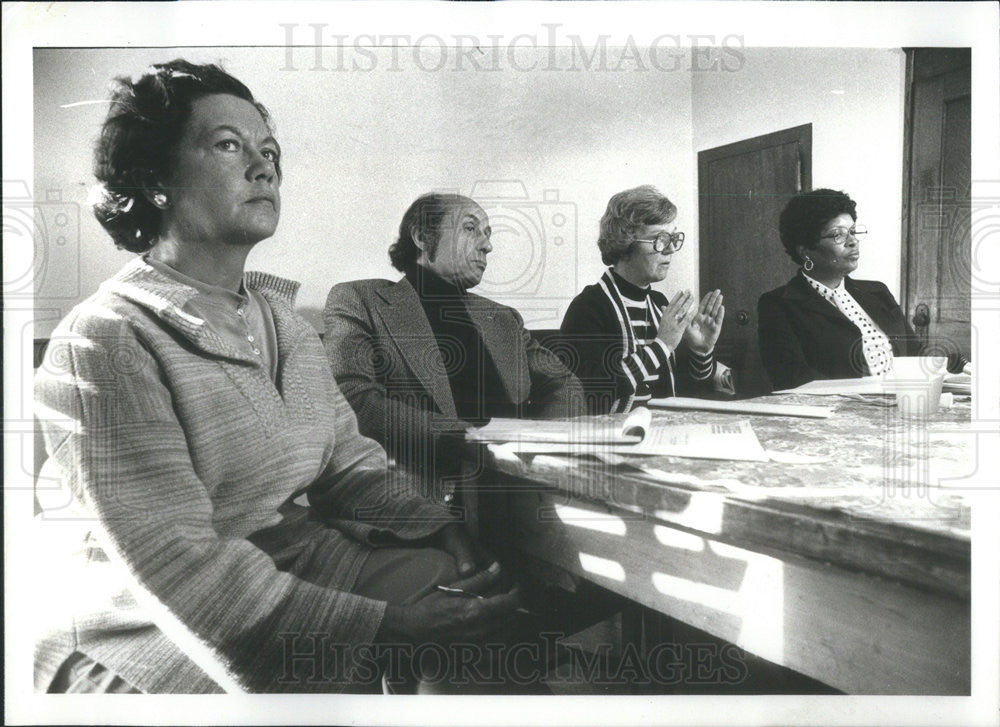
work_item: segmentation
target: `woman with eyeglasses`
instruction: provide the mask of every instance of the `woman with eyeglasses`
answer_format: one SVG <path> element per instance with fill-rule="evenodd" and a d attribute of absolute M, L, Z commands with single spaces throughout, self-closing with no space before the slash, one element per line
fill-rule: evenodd
<path fill-rule="evenodd" d="M 588 286 L 572 301 L 561 324 L 562 351 L 585 390 L 589 413 L 625 412 L 654 398 L 710 391 L 713 387 L 723 389 L 722 377 L 728 371 L 714 360 L 713 352 L 722 324 L 724 313 L 722 294 L 717 289 L 706 294 L 699 304 L 688 289 L 678 293 L 671 300 L 650 285 L 665 280 L 674 254 L 683 247 L 684 233 L 676 230 L 677 207 L 653 186 L 645 185 L 613 195 L 601 220 L 598 244 L 603 262 L 609 267 L 596 284 Z"/>
<path fill-rule="evenodd" d="M 843 192 L 819 188 L 793 197 L 780 215 L 779 232 L 785 251 L 801 268 L 788 283 L 761 296 L 758 303 L 758 332 L 762 362 L 775 390 L 793 388 L 816 379 L 854 378 L 882 374 L 891 369 L 894 355 L 919 355 L 921 347 L 902 310 L 885 284 L 879 281 L 857 280 L 848 276 L 858 267 L 860 248 L 868 229 L 857 222 L 856 202 Z"/>

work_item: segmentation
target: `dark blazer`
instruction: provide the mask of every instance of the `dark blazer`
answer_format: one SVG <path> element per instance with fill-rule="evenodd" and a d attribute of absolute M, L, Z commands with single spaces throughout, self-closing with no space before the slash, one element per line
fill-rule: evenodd
<path fill-rule="evenodd" d="M 800 272 L 786 284 L 761 296 L 758 302 L 758 333 L 762 363 L 771 381 L 774 390 L 793 388 L 816 379 L 853 378 L 871 375 L 863 354 L 861 332 L 844 314 L 812 288 Z M 894 356 L 919 355 L 922 346 L 888 287 L 878 281 L 854 280 L 847 276 L 845 283 L 846 289 L 891 341 Z"/>
<path fill-rule="evenodd" d="M 459 420 L 446 370 L 437 342 L 416 292 L 406 277 L 396 282 L 377 278 L 338 284 L 330 291 L 324 312 L 325 333 L 324 344 L 337 384 L 357 414 L 360 432 L 377 440 L 402 464 L 414 465 L 434 451 L 443 435 L 463 433 L 471 424 Z M 522 317 L 513 309 L 469 292 L 465 297 L 469 315 L 478 328 L 486 351 L 492 358 L 505 391 L 517 415 L 533 418 L 555 418 L 584 414 L 581 384 L 556 356 L 534 341 L 524 327 Z"/>

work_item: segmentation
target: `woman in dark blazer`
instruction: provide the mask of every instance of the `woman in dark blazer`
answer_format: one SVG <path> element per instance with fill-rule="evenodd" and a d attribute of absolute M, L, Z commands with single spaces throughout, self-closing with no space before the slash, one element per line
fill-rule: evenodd
<path fill-rule="evenodd" d="M 856 204 L 846 193 L 827 189 L 819 189 L 794 196 L 782 212 L 779 223 L 780 239 L 788 255 L 802 267 L 788 283 L 761 296 L 758 302 L 758 332 L 762 362 L 775 390 L 793 388 L 816 379 L 849 378 L 881 374 L 891 368 L 893 356 L 920 354 L 921 346 L 894 297 L 882 282 L 850 279 L 849 274 L 857 268 L 861 242 L 867 231 L 863 225 L 857 225 Z"/>

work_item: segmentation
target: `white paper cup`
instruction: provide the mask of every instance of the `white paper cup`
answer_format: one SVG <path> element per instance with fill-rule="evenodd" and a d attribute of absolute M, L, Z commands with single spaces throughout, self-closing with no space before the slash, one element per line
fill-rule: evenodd
<path fill-rule="evenodd" d="M 944 375 L 938 374 L 924 379 L 902 380 L 897 379 L 893 384 L 892 388 L 895 392 L 898 412 L 901 417 L 909 419 L 918 418 L 926 418 L 938 412 Z"/>

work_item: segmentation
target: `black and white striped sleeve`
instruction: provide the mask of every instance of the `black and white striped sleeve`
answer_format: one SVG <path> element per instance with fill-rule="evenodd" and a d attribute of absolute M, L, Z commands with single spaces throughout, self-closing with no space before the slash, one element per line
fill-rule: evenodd
<path fill-rule="evenodd" d="M 700 354 L 693 351 L 689 351 L 688 362 L 688 372 L 692 379 L 696 381 L 702 381 L 708 379 L 713 375 L 715 367 L 713 351 L 706 354 Z"/>
<path fill-rule="evenodd" d="M 634 393 L 642 382 L 648 383 L 659 379 L 661 368 L 665 366 L 671 353 L 669 347 L 657 338 L 650 343 L 639 346 L 636 352 L 623 358 L 623 366 L 627 377 L 632 385 Z"/>

